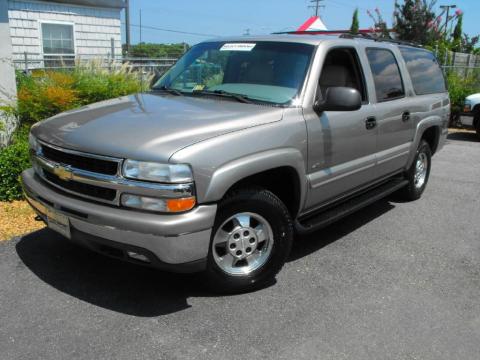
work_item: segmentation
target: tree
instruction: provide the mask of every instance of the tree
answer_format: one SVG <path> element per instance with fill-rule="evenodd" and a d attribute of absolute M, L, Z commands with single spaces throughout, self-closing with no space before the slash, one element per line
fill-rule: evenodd
<path fill-rule="evenodd" d="M 460 13 L 457 18 L 457 22 L 454 29 L 452 36 L 452 51 L 454 51 L 458 52 L 462 51 L 463 35 L 462 29 L 463 25 L 463 14 Z"/>
<path fill-rule="evenodd" d="M 373 14 L 370 10 L 367 10 L 367 13 L 374 23 L 374 28 L 371 28 L 372 31 L 374 36 L 389 39 L 391 38 L 389 30 L 387 24 L 384 20 L 378 7 L 376 8 L 375 9 Z"/>
<path fill-rule="evenodd" d="M 356 8 L 353 14 L 352 19 L 352 23 L 350 29 L 350 33 L 355 35 L 358 34 L 359 30 L 358 10 L 358 9 L 359 8 Z"/>
<path fill-rule="evenodd" d="M 424 45 L 432 45 L 439 39 L 440 35 L 439 29 L 442 18 L 435 15 L 434 8 L 437 0 L 405 0 L 402 5 L 395 3 L 395 9 L 394 13 L 395 21 L 394 29 L 399 40 L 402 40 L 417 43 Z"/>
<path fill-rule="evenodd" d="M 130 51 L 128 55 L 131 57 L 153 58 L 168 57 L 177 57 L 181 56 L 188 47 L 185 43 L 173 44 L 165 44 L 143 43 L 143 42 L 138 44 L 130 46 Z"/>

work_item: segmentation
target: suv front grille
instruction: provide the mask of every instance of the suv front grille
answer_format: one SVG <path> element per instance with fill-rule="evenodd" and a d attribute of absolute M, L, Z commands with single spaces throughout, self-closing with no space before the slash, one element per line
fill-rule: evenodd
<path fill-rule="evenodd" d="M 60 187 L 65 189 L 76 193 L 94 198 L 97 198 L 109 201 L 113 201 L 116 196 L 116 190 L 101 187 L 75 181 L 66 181 L 61 179 L 55 175 L 46 171 L 43 172 L 43 173 L 46 180 Z"/>
<path fill-rule="evenodd" d="M 116 161 L 84 156 L 77 154 L 62 151 L 42 144 L 42 153 L 44 157 L 54 162 L 66 165 L 69 165 L 75 168 L 108 175 L 115 175 L 117 172 L 119 163 Z"/>

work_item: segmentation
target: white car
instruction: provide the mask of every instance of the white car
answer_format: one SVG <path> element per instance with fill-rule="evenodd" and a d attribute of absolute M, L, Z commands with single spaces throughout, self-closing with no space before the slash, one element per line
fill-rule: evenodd
<path fill-rule="evenodd" d="M 463 111 L 460 116 L 460 122 L 462 126 L 466 128 L 470 128 L 476 130 L 477 135 L 480 139 L 480 93 L 476 93 L 466 97 Z"/>

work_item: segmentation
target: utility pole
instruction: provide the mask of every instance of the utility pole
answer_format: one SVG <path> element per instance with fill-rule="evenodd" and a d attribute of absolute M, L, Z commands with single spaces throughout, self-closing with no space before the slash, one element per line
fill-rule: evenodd
<path fill-rule="evenodd" d="M 126 48 L 127 56 L 128 56 L 130 49 L 130 9 L 129 0 L 125 0 L 125 5 L 126 5 L 125 9 L 125 13 L 126 37 Z"/>
<path fill-rule="evenodd" d="M 139 9 L 139 43 L 142 43 L 142 11 L 143 10 Z"/>
<path fill-rule="evenodd" d="M 310 0 L 310 3 L 314 3 L 316 5 L 311 5 L 307 7 L 311 8 L 315 8 L 315 16 L 319 16 L 319 8 L 324 8 L 325 6 L 326 5 L 321 5 L 319 4 L 325 0 Z"/>
<path fill-rule="evenodd" d="M 445 29 L 445 35 L 447 34 L 448 28 L 449 16 L 449 12 L 452 7 L 452 9 L 456 8 L 456 5 L 454 4 L 450 4 L 452 5 L 442 5 L 439 7 L 445 11 L 446 11 Z"/>

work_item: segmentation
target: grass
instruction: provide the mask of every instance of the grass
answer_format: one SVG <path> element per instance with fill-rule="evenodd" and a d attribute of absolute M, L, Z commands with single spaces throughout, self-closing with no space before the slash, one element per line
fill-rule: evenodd
<path fill-rule="evenodd" d="M 3 241 L 8 240 L 16 236 L 18 236 L 38 230 L 44 227 L 43 222 L 35 221 L 34 219 L 36 215 L 29 205 L 26 201 L 14 201 L 12 202 L 0 202 L 0 242 Z"/>

